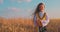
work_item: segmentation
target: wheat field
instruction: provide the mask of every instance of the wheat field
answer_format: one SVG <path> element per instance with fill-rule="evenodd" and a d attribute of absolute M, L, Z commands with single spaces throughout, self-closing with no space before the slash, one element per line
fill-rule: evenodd
<path fill-rule="evenodd" d="M 9 19 L 1 17 L 0 18 L 0 32 L 34 32 L 34 28 L 33 19 L 29 18 L 7 18 Z M 60 32 L 60 19 L 50 19 L 50 21 L 48 25 L 47 26 L 47 32 Z"/>

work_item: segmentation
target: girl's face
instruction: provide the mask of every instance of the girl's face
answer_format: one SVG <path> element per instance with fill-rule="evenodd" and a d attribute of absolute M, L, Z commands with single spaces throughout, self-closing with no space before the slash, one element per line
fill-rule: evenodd
<path fill-rule="evenodd" d="M 43 12 L 45 7 L 43 6 L 45 5 L 40 5 L 39 8 L 40 11 Z"/>

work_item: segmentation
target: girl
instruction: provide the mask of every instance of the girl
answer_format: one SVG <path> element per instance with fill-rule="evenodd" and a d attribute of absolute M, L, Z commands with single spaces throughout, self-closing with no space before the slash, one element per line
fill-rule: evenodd
<path fill-rule="evenodd" d="M 46 26 L 49 22 L 49 18 L 47 14 L 46 13 L 45 11 L 44 13 L 44 9 L 45 7 L 43 3 L 39 3 L 34 13 L 34 19 L 33 17 L 34 21 L 34 28 L 35 26 L 34 32 L 46 32 Z"/>

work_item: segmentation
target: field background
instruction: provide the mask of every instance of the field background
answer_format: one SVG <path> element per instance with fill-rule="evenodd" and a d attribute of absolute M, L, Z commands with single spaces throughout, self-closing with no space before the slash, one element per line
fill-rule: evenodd
<path fill-rule="evenodd" d="M 0 32 L 33 32 L 34 28 L 33 19 L 29 18 L 6 18 L 0 17 Z M 50 32 L 60 32 L 60 19 L 50 19 L 50 21 L 48 25 L 47 26 L 47 31 Z"/>

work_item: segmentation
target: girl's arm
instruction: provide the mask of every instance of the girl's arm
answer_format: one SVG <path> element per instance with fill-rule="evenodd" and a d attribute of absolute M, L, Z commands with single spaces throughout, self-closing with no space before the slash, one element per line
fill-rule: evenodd
<path fill-rule="evenodd" d="M 46 20 L 42 20 L 41 22 L 42 22 L 43 27 L 47 25 L 49 22 L 49 18 L 47 14 L 46 16 Z"/>
<path fill-rule="evenodd" d="M 42 27 L 42 25 L 41 20 L 40 22 L 38 18 L 36 18 L 36 13 L 34 16 L 34 26 L 38 26 L 38 25 Z"/>

